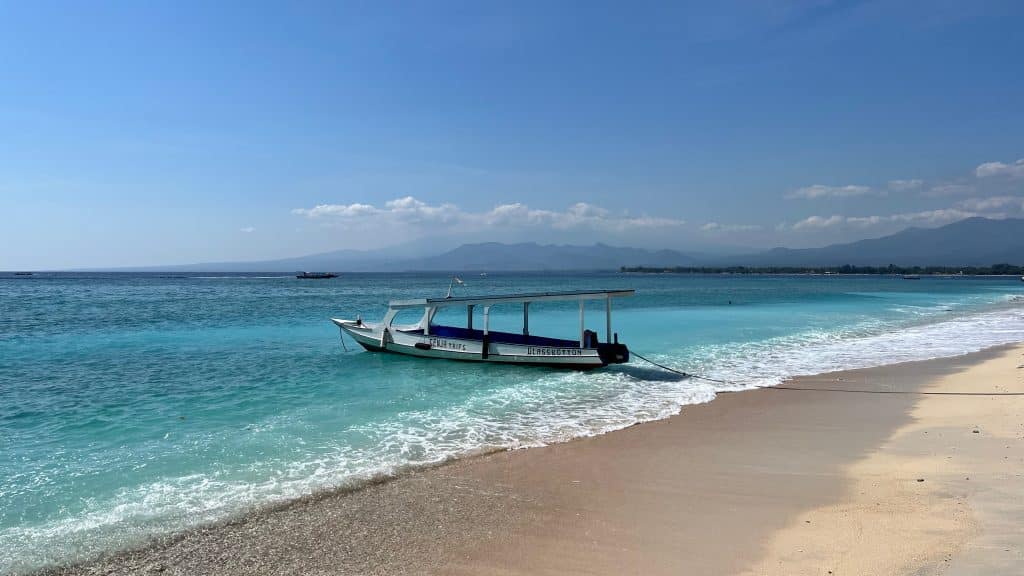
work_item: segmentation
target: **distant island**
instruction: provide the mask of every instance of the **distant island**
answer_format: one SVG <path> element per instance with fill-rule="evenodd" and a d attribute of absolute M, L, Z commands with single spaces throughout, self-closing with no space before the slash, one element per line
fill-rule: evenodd
<path fill-rule="evenodd" d="M 367 251 L 346 249 L 285 259 L 241 262 L 211 262 L 179 265 L 121 268 L 116 271 L 197 272 L 294 272 L 301 270 L 326 270 L 340 272 L 494 272 L 615 271 L 624 266 L 649 271 L 763 273 L 797 273 L 826 272 L 873 274 L 925 274 L 929 273 L 1000 274 L 1020 274 L 1020 268 L 1006 268 L 1004 272 L 987 272 L 997 267 L 989 264 L 1003 262 L 1024 264 L 1024 219 L 996 220 L 974 217 L 936 228 L 908 228 L 891 235 L 816 248 L 775 248 L 761 252 L 712 254 L 693 251 L 614 246 L 598 243 L 589 246 L 540 244 L 533 242 L 509 244 L 497 242 L 466 244 L 437 253 L 419 245 L 405 245 Z"/>
<path fill-rule="evenodd" d="M 717 267 L 713 266 L 678 266 L 672 267 L 624 266 L 620 268 L 620 272 L 639 273 L 713 274 L 837 274 L 860 275 L 954 275 L 977 276 L 1024 276 L 1024 266 L 1001 263 L 983 267 L 973 266 L 958 267 L 944 266 L 899 266 L 891 265 L 883 267 L 846 265 L 821 267 L 771 266 L 758 267 L 738 266 Z"/>

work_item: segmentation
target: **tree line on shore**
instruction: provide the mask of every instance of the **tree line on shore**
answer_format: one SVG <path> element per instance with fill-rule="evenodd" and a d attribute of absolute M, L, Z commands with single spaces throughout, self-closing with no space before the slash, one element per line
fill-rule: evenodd
<path fill-rule="evenodd" d="M 807 267 L 791 266 L 678 266 L 672 267 L 622 266 L 619 272 L 650 273 L 708 274 L 844 274 L 881 275 L 1024 275 L 1024 266 L 1002 263 L 989 266 L 897 266 L 891 264 L 887 266 L 856 266 L 852 265 Z"/>

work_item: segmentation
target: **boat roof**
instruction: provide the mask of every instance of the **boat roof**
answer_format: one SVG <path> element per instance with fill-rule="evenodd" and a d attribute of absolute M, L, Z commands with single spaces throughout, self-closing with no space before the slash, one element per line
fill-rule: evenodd
<path fill-rule="evenodd" d="M 622 289 L 618 290 L 593 290 L 571 291 L 543 292 L 495 295 L 430 298 L 391 301 L 389 305 L 392 309 L 429 306 L 434 307 L 473 305 L 490 305 L 502 303 L 515 303 L 545 301 L 563 301 L 604 299 L 614 297 L 630 296 L 635 293 L 635 289 Z"/>

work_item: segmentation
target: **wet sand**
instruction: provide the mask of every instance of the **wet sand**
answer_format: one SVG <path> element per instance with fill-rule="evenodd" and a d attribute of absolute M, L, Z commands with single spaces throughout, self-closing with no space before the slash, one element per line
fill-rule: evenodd
<path fill-rule="evenodd" d="M 53 571 L 62 574 L 468 574 L 1024 574 L 1024 396 L 935 396 L 765 389 L 721 395 L 709 404 L 685 407 L 680 416 L 544 448 L 489 454 L 410 474 L 355 491 L 328 493 L 158 541 L 144 548 Z M 789 386 L 914 392 L 921 391 L 1024 392 L 1024 346 L 1009 346 L 954 358 L 797 378 Z"/>

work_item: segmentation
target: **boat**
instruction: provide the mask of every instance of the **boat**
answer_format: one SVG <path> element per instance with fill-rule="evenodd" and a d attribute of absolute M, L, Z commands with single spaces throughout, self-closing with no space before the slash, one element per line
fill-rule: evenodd
<path fill-rule="evenodd" d="M 15 272 L 14 275 L 17 276 L 31 276 L 35 274 L 32 272 Z"/>
<path fill-rule="evenodd" d="M 462 297 L 427 298 L 392 301 L 382 321 L 378 323 L 363 322 L 359 316 L 355 320 L 332 318 L 332 322 L 368 351 L 395 353 L 428 358 L 586 369 L 628 362 L 630 355 L 627 346 L 618 342 L 618 334 L 612 332 L 611 303 L 613 298 L 633 295 L 635 291 L 628 289 L 551 292 Z M 532 302 L 579 301 L 579 338 L 570 340 L 533 335 L 529 330 L 529 307 Z M 489 320 L 491 307 L 520 304 L 523 315 L 523 328 L 521 333 L 490 331 Z M 606 315 L 605 340 L 601 342 L 596 332 L 586 329 L 584 317 L 585 301 L 604 301 Z M 433 320 L 438 309 L 463 306 L 467 312 L 466 326 L 450 326 L 434 324 Z M 422 308 L 423 313 L 418 322 L 410 325 L 395 325 L 394 321 L 399 311 Z M 473 328 L 473 311 L 477 306 L 483 307 L 482 329 Z"/>
<path fill-rule="evenodd" d="M 905 280 L 919 280 L 921 279 L 920 275 L 912 274 L 908 274 L 910 275 L 904 275 L 901 277 Z"/>
<path fill-rule="evenodd" d="M 298 274 L 297 273 L 296 278 L 301 279 L 327 279 L 336 278 L 338 275 L 334 273 L 326 272 L 302 272 Z"/>

